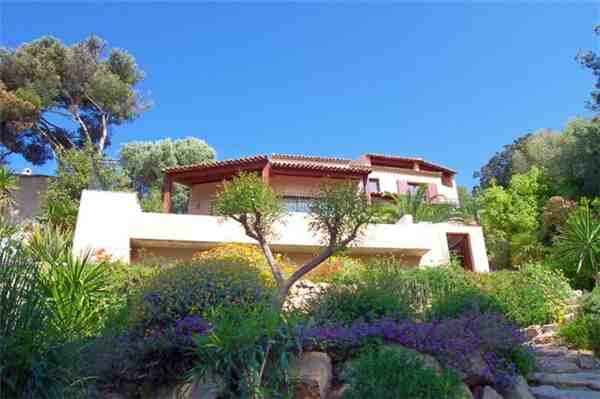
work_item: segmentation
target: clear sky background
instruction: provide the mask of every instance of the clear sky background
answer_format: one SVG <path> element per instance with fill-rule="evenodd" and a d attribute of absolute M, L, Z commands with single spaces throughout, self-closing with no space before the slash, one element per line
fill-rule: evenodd
<path fill-rule="evenodd" d="M 153 108 L 134 123 L 115 128 L 109 154 L 115 157 L 122 142 L 193 136 L 206 140 L 217 152 L 219 159 L 273 152 L 352 157 L 368 152 L 422 157 L 457 169 L 459 185 L 473 185 L 472 175 L 490 156 L 519 135 L 544 127 L 561 129 L 572 116 L 590 117 L 584 106 L 594 83 L 590 72 L 580 68 L 574 59 L 578 49 L 598 50 L 598 40 L 592 29 L 599 21 L 599 2 L 386 2 L 361 3 L 331 2 L 210 3 L 194 2 L 15 2 L 0 0 L 0 44 L 12 48 L 43 35 L 52 35 L 69 44 L 93 33 L 107 40 L 110 46 L 130 50 L 147 76 L 139 90 L 153 101 Z M 33 168 L 36 173 L 53 173 L 54 164 Z M 17 170 L 28 165 L 15 156 L 10 164 Z"/>

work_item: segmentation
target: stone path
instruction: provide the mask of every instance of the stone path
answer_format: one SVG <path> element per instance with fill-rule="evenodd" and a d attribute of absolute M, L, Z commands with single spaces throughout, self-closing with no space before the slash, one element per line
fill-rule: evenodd
<path fill-rule="evenodd" d="M 536 327 L 530 327 L 526 332 L 531 339 L 531 343 L 536 357 L 537 371 L 528 377 L 531 392 L 538 399 L 600 399 L 600 361 L 594 357 L 591 351 L 572 350 L 562 345 L 556 337 L 556 325 L 551 325 Z"/>

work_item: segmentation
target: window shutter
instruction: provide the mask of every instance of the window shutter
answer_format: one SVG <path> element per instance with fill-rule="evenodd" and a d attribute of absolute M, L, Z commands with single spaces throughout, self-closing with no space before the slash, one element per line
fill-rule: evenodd
<path fill-rule="evenodd" d="M 427 195 L 428 199 L 434 199 L 438 194 L 438 189 L 437 184 L 433 183 L 432 184 L 428 184 L 427 189 Z"/>
<path fill-rule="evenodd" d="M 397 192 L 402 195 L 407 193 L 408 189 L 408 181 L 402 180 L 397 180 Z"/>

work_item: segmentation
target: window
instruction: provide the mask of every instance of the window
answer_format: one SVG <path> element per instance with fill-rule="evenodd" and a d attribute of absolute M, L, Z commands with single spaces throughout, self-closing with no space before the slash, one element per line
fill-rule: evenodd
<path fill-rule="evenodd" d="M 379 193 L 380 191 L 380 182 L 378 178 L 370 178 L 368 181 L 368 191 L 371 193 Z"/>
<path fill-rule="evenodd" d="M 288 212 L 299 212 L 306 213 L 310 212 L 310 207 L 314 199 L 307 197 L 295 197 L 287 196 L 283 198 L 283 208 Z"/>
<path fill-rule="evenodd" d="M 407 187 L 407 193 L 414 194 L 416 194 L 421 186 L 424 184 L 420 183 L 416 183 L 408 182 Z"/>

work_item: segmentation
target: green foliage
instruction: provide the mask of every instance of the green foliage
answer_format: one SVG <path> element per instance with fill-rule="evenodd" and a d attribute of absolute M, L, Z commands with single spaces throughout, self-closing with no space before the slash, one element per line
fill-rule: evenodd
<path fill-rule="evenodd" d="M 540 242 L 540 217 L 541 207 L 547 196 L 547 188 L 543 180 L 543 173 L 535 167 L 525 174 L 513 176 L 507 189 L 501 186 L 493 185 L 480 192 L 479 199 L 481 205 L 480 216 L 481 224 L 484 230 L 486 241 L 491 262 L 496 268 L 508 268 L 532 260 L 537 260 L 543 258 L 543 248 Z"/>
<path fill-rule="evenodd" d="M 592 345 L 591 338 L 593 329 L 594 330 L 600 329 L 600 319 L 596 315 L 583 313 L 577 315 L 574 319 L 562 325 L 559 330 L 559 335 L 562 340 L 570 346 L 580 349 L 592 349 Z"/>
<path fill-rule="evenodd" d="M 600 287 L 594 287 L 592 291 L 584 296 L 581 305 L 581 313 L 586 314 L 594 315 L 595 316 L 600 317 Z"/>
<path fill-rule="evenodd" d="M 264 281 L 260 276 L 260 270 L 245 261 L 207 260 L 180 264 L 165 269 L 143 283 L 139 293 L 132 299 L 130 318 L 133 328 L 142 332 L 154 326 L 169 325 L 186 316 L 193 315 L 201 316 L 212 307 L 219 306 L 233 306 L 248 307 L 258 302 L 269 298 L 271 292 Z"/>
<path fill-rule="evenodd" d="M 456 215 L 454 206 L 450 204 L 438 204 L 431 201 L 427 196 L 427 185 L 424 184 L 419 186 L 416 192 L 411 192 L 401 195 L 390 193 L 391 202 L 383 202 L 376 205 L 376 221 L 383 223 L 395 223 L 405 215 L 412 215 L 414 222 L 431 222 L 436 223 L 446 221 Z"/>
<path fill-rule="evenodd" d="M 0 215 L 6 215 L 16 204 L 14 193 L 19 189 L 18 182 L 18 177 L 14 176 L 8 168 L 0 165 Z"/>
<path fill-rule="evenodd" d="M 282 218 L 283 214 L 283 207 L 281 201 L 280 195 L 267 185 L 265 185 L 260 177 L 255 174 L 242 172 L 230 181 L 225 181 L 222 186 L 213 204 L 213 211 L 218 215 L 231 217 L 243 224 L 244 223 L 254 226 L 258 233 L 267 238 L 272 232 L 273 224 Z"/>
<path fill-rule="evenodd" d="M 85 189 L 89 188 L 94 168 L 102 189 L 109 190 L 125 190 L 129 182 L 115 164 L 99 160 L 88 147 L 81 150 L 73 149 L 61 151 L 57 151 L 57 166 L 56 177 L 50 180 L 47 191 L 42 195 L 42 204 L 43 212 L 39 220 L 45 223 L 73 230 L 75 226 L 81 193 Z"/>
<path fill-rule="evenodd" d="M 526 326 L 536 324 L 545 324 L 558 321 L 564 316 L 568 302 L 573 294 L 566 278 L 561 273 L 539 264 L 528 264 L 523 266 L 517 271 L 501 271 L 478 276 L 478 286 L 502 304 L 507 318 L 520 326 Z"/>
<path fill-rule="evenodd" d="M 335 284 L 322 294 L 308 300 L 306 306 L 306 313 L 308 318 L 317 325 L 325 325 L 333 323 L 339 323 L 348 325 L 357 320 L 362 320 L 370 322 L 386 318 L 401 320 L 409 316 L 411 311 L 402 297 L 378 287 L 368 282 L 356 282 L 350 285 Z"/>
<path fill-rule="evenodd" d="M 153 142 L 132 142 L 123 144 L 120 153 L 120 157 L 123 168 L 141 199 L 142 208 L 146 211 L 157 212 L 162 212 L 161 192 L 163 179 L 162 169 L 169 167 L 197 164 L 213 160 L 216 152 L 202 140 L 191 137 L 177 140 L 166 139 Z M 188 191 L 185 187 L 175 184 L 173 188 L 172 199 L 172 208 L 174 213 L 183 213 L 187 211 L 187 204 L 189 197 Z"/>
<path fill-rule="evenodd" d="M 554 248 L 555 256 L 562 265 L 572 265 L 576 268 L 575 273 L 579 273 L 596 278 L 599 271 L 600 263 L 600 218 L 594 214 L 588 201 L 584 201 L 579 209 L 571 214 L 568 218 L 558 237 Z"/>
<path fill-rule="evenodd" d="M 534 324 L 544 324 L 557 321 L 563 317 L 572 293 L 567 280 L 562 273 L 538 264 L 528 264 L 515 271 L 503 271 L 483 274 L 467 272 L 455 267 L 442 267 L 419 269 L 408 269 L 395 258 L 373 260 L 367 266 L 334 281 L 338 285 L 351 286 L 355 284 L 375 287 L 376 291 L 384 293 L 409 306 L 410 313 L 420 318 L 452 317 L 465 310 L 500 311 L 512 322 L 520 326 L 526 326 Z M 314 309 L 312 313 L 319 314 Z"/>
<path fill-rule="evenodd" d="M 463 291 L 453 293 L 437 299 L 431 303 L 431 307 L 427 310 L 424 317 L 429 320 L 440 319 L 447 319 L 458 318 L 461 314 L 470 313 L 493 313 L 508 314 L 506 307 L 499 299 L 488 293 L 482 292 L 477 289 L 468 289 Z"/>
<path fill-rule="evenodd" d="M 214 327 L 207 334 L 197 336 L 195 354 L 200 361 L 189 373 L 190 377 L 203 378 L 216 375 L 223 379 L 224 397 L 243 398 L 281 397 L 291 396 L 291 380 L 288 372 L 291 350 L 296 348 L 293 331 L 294 323 L 284 317 L 279 310 L 263 304 L 248 308 L 216 308 L 209 312 L 209 320 Z"/>
<path fill-rule="evenodd" d="M 400 347 L 396 348 L 385 347 L 378 350 L 366 352 L 352 363 L 347 373 L 347 379 L 349 383 L 349 388 L 344 394 L 343 399 L 357 399 L 370 397 L 383 399 L 412 398 L 451 398 L 456 399 L 464 397 L 459 388 L 460 379 L 455 372 L 447 369 L 437 370 L 426 363 L 420 355 L 414 352 Z"/>
<path fill-rule="evenodd" d="M 543 236 L 544 243 L 551 244 L 557 235 L 566 223 L 567 220 L 572 212 L 576 210 L 577 206 L 576 202 L 568 200 L 559 196 L 553 196 L 544 204 L 542 215 L 542 228 L 541 232 Z"/>
<path fill-rule="evenodd" d="M 75 261 L 70 254 L 70 250 L 61 246 L 70 240 L 55 236 L 57 231 L 31 232 L 28 247 L 23 245 L 23 235 L 28 233 L 6 224 L 3 220 L 0 224 L 0 240 L 2 244 L 0 251 L 0 365 L 0 397 L 46 398 L 57 398 L 83 392 L 87 384 L 81 380 L 77 371 L 81 361 L 81 352 L 84 342 L 78 338 L 98 334 L 104 315 L 96 310 L 105 309 L 104 303 L 95 296 L 96 288 L 103 282 L 95 278 L 95 286 L 91 287 L 85 274 L 94 266 L 78 263 L 78 273 L 70 272 Z M 89 320 L 90 313 L 96 316 L 99 320 Z M 85 288 L 92 290 L 86 293 Z"/>
<path fill-rule="evenodd" d="M 32 230 L 29 247 L 30 256 L 42 266 L 43 271 L 39 274 L 38 285 L 40 293 L 43 297 L 48 319 L 48 327 L 54 335 L 59 336 L 66 340 L 71 339 L 88 337 L 98 333 L 104 326 L 106 311 L 110 307 L 112 298 L 109 289 L 109 276 L 106 262 L 94 262 L 90 253 L 80 257 L 75 257 L 72 252 L 72 238 L 69 232 L 65 233 L 55 227 L 49 227 L 41 228 L 37 227 Z"/>
<path fill-rule="evenodd" d="M 104 57 L 106 43 L 97 37 L 93 36 L 68 47 L 53 37 L 43 37 L 13 49 L 0 48 L 0 107 L 2 143 L 8 152 L 20 154 L 35 164 L 41 164 L 52 157 L 53 151 L 91 146 L 97 155 L 101 155 L 110 143 L 109 128 L 137 118 L 147 107 L 136 92 L 136 87 L 143 77 L 143 73 L 136 64 L 134 58 L 123 50 L 113 49 Z M 65 116 L 65 123 L 53 116 L 57 114 Z"/>
<path fill-rule="evenodd" d="M 364 226 L 373 220 L 373 209 L 368 202 L 366 196 L 362 193 L 358 194 L 356 184 L 352 182 L 341 182 L 324 184 L 310 206 L 311 219 L 310 226 L 313 232 L 320 236 L 323 242 L 337 250 L 342 250 L 361 233 Z"/>

